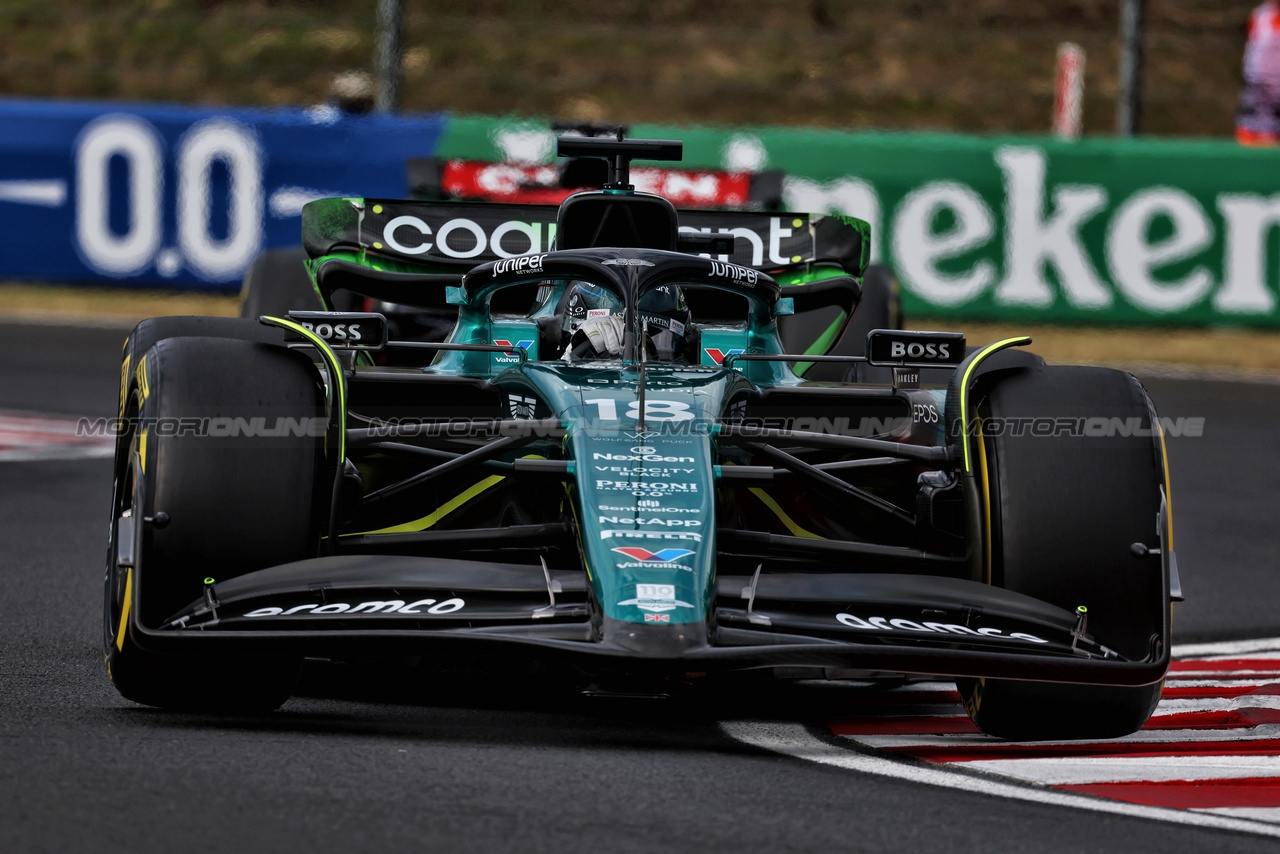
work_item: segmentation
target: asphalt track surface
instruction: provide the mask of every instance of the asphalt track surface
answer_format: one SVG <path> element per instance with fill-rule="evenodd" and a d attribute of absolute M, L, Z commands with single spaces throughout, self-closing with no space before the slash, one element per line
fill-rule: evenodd
<path fill-rule="evenodd" d="M 856 710 L 858 694 L 834 687 L 727 692 L 672 701 L 583 698 L 516 674 L 479 678 L 398 667 L 310 667 L 296 697 L 271 716 L 224 718 L 167 713 L 127 703 L 111 687 L 101 660 L 101 574 L 109 493 L 108 460 L 0 462 L 0 585 L 0 852 L 191 851 L 735 851 L 1275 851 L 1275 839 L 1018 801 L 850 771 L 760 750 L 729 738 L 721 721 L 758 720 L 805 724 L 818 736 L 824 719 Z M 1177 550 L 1187 602 L 1174 613 L 1176 642 L 1280 636 L 1279 455 L 1273 448 L 1274 424 L 1280 423 L 1280 385 L 1146 379 L 1162 415 L 1206 417 L 1204 436 L 1170 441 Z M 116 406 L 121 330 L 0 324 L 0 409 L 109 417 Z"/>

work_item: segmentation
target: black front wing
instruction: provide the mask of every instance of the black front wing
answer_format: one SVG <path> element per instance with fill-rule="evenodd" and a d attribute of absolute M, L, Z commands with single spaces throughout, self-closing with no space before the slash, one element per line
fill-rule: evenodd
<path fill-rule="evenodd" d="M 600 641 L 603 619 L 594 608 L 585 575 L 534 566 L 419 557 L 366 555 L 318 558 L 265 569 L 205 587 L 204 595 L 160 626 L 143 626 L 134 607 L 128 631 L 139 646 L 156 652 L 187 653 L 286 654 L 335 658 L 393 655 L 484 655 L 521 653 L 589 668 L 676 673 L 795 666 L 866 671 L 1139 686 L 1162 680 L 1169 663 L 1170 627 L 1166 607 L 1162 637 L 1152 639 L 1148 656 L 1140 660 L 1124 657 L 1090 635 L 1080 616 L 1023 595 L 971 581 L 931 576 L 872 574 L 786 573 L 719 577 L 709 623 L 625 623 L 627 631 L 604 633 L 620 640 Z M 133 596 L 143 595 L 140 579 Z"/>

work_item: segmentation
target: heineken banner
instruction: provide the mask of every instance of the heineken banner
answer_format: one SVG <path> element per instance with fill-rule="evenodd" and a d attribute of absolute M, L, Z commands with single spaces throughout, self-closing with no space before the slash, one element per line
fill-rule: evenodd
<path fill-rule="evenodd" d="M 895 134 L 769 129 L 728 131 L 639 125 L 631 128 L 631 135 L 685 139 L 685 165 L 733 169 L 782 169 L 786 174 L 784 199 L 789 210 L 848 213 L 872 222 L 875 261 L 891 265 L 903 283 L 906 310 L 911 314 L 1050 322 L 1280 325 L 1280 151 L 1243 149 L 1233 143 L 1201 141 L 1130 141 L 1103 139 L 1066 142 L 1043 138 L 979 138 L 939 134 Z M 445 157 L 551 159 L 554 140 L 543 124 L 456 118 L 447 127 L 437 154 Z"/>
<path fill-rule="evenodd" d="M 630 134 L 685 140 L 684 167 L 736 173 L 781 170 L 784 206 L 799 212 L 844 212 L 871 221 L 874 260 L 892 266 L 902 281 L 907 312 L 923 315 L 1057 322 L 1280 326 L 1280 151 L 1245 149 L 1228 142 L 1090 139 L 1072 143 L 1037 137 L 980 138 L 946 134 L 860 133 L 773 128 L 721 129 L 635 125 Z M 555 161 L 550 121 L 437 115 L 351 118 L 320 110 L 263 111 L 0 99 L 0 220 L 14 247 L 0 262 L 0 278 L 235 290 L 252 257 L 263 248 L 297 243 L 302 203 L 323 195 L 400 196 L 409 192 L 408 161 L 428 157 L 547 164 Z M 692 170 L 682 177 L 681 191 L 691 198 L 716 196 Z"/>

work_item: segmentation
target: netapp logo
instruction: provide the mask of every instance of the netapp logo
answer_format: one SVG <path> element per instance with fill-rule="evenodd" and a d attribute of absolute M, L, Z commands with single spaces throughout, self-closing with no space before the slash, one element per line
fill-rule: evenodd
<path fill-rule="evenodd" d="M 321 605 L 309 604 L 294 606 L 287 609 L 282 607 L 270 606 L 256 609 L 243 615 L 248 618 L 283 616 L 348 615 L 362 614 L 403 615 L 441 615 L 455 612 L 465 608 L 465 601 L 459 598 L 452 598 L 439 602 L 434 599 L 422 599 L 407 603 L 402 600 L 368 601 L 353 606 L 347 603 L 333 603 Z"/>
<path fill-rule="evenodd" d="M 601 515 L 599 519 L 599 524 L 622 524 L 655 525 L 669 527 L 700 527 L 702 522 L 697 520 L 669 519 L 609 516 Z"/>

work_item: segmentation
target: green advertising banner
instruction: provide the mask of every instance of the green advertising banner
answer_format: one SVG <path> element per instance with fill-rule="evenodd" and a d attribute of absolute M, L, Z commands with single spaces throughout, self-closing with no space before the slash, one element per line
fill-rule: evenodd
<path fill-rule="evenodd" d="M 790 211 L 846 213 L 871 221 L 874 239 L 873 260 L 890 265 L 901 278 L 908 314 L 1041 322 L 1280 326 L 1280 151 L 1248 149 L 1227 142 L 1095 139 L 1071 142 L 1039 137 L 968 137 L 946 134 L 862 133 L 775 128 L 720 129 L 642 125 L 631 127 L 631 136 L 684 139 L 684 166 L 737 170 L 781 169 L 786 173 L 784 199 Z M 547 121 L 455 117 L 437 149 L 438 156 L 499 160 L 554 161 L 554 138 Z"/>

